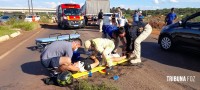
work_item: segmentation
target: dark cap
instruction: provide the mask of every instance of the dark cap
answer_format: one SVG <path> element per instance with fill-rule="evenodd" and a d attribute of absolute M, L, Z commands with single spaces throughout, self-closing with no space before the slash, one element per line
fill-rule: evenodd
<path fill-rule="evenodd" d="M 123 27 L 119 27 L 118 30 L 118 34 L 123 34 L 125 31 Z"/>
<path fill-rule="evenodd" d="M 174 11 L 175 8 L 171 8 L 171 11 Z"/>

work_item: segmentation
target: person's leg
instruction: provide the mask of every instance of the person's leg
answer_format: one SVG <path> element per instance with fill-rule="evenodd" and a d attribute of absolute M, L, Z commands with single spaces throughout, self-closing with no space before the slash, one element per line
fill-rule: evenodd
<path fill-rule="evenodd" d="M 99 65 L 99 61 L 96 57 L 96 59 L 91 59 L 94 60 L 94 63 L 90 64 L 91 66 L 91 68 L 93 68 Z"/>
<path fill-rule="evenodd" d="M 67 69 L 70 64 L 71 66 L 71 59 L 68 57 L 60 57 L 59 62 L 59 69 L 62 73 L 62 71 L 67 71 L 69 69 Z"/>
<path fill-rule="evenodd" d="M 144 40 L 151 34 L 152 28 L 148 23 L 145 27 L 145 30 L 140 34 L 138 38 L 136 38 L 134 45 L 134 51 L 133 51 L 136 56 L 136 59 L 135 60 L 131 60 L 131 63 L 140 63 L 141 61 L 141 45 L 140 45 L 143 40 Z"/>
<path fill-rule="evenodd" d="M 71 59 L 68 57 L 60 57 L 59 64 L 60 65 L 67 65 L 71 64 Z"/>
<path fill-rule="evenodd" d="M 126 59 L 126 56 L 121 56 L 123 57 L 113 57 L 111 58 L 112 62 L 118 62 L 124 59 Z"/>
<path fill-rule="evenodd" d="M 100 27 L 100 32 L 102 32 L 103 23 L 103 19 L 100 19 L 100 25 L 99 29 Z"/>
<path fill-rule="evenodd" d="M 126 37 L 127 44 L 126 45 L 126 51 L 129 52 L 131 51 L 131 42 L 132 42 L 130 37 Z"/>
<path fill-rule="evenodd" d="M 114 43 L 113 45 L 109 45 L 111 46 L 104 49 L 106 50 L 104 50 L 102 56 L 104 61 L 105 60 L 106 61 L 108 66 L 111 67 L 112 66 L 112 62 L 111 58 L 109 54 L 111 54 L 111 53 L 113 50 L 115 46 Z"/>
<path fill-rule="evenodd" d="M 131 38 L 131 52 L 135 51 L 134 50 L 134 44 L 137 37 L 133 37 L 135 38 Z"/>

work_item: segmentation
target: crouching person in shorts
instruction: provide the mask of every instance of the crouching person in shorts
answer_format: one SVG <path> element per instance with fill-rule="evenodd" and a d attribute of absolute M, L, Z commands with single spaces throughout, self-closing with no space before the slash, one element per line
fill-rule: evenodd
<path fill-rule="evenodd" d="M 42 65 L 46 68 L 52 68 L 56 69 L 61 72 L 68 70 L 73 71 L 80 71 L 80 68 L 76 67 L 74 67 L 71 60 L 73 53 L 73 51 L 79 50 L 77 49 L 82 46 L 82 42 L 81 39 L 75 39 L 71 42 L 65 41 L 56 41 L 47 46 L 47 48 L 45 48 L 45 49 L 42 53 L 40 57 Z"/>

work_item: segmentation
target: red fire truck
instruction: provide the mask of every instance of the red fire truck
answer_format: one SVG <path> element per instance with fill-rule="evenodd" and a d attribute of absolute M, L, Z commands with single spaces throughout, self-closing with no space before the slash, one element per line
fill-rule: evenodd
<path fill-rule="evenodd" d="M 84 27 L 85 25 L 85 21 L 83 16 L 81 15 L 80 10 L 80 5 L 78 4 L 62 4 L 58 6 L 56 10 L 57 20 L 58 27 L 61 27 L 62 29 L 69 28 L 77 28 Z"/>

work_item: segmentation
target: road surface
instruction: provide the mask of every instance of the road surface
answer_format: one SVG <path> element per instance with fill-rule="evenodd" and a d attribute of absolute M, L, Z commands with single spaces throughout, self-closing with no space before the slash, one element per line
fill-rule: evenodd
<path fill-rule="evenodd" d="M 89 82 L 93 83 L 105 82 L 114 86 L 122 90 L 126 89 L 127 90 L 149 89 L 158 90 L 164 89 L 167 90 L 185 90 L 183 89 L 192 90 L 200 89 L 200 58 L 198 54 L 191 53 L 190 51 L 183 49 L 178 49 L 172 52 L 168 52 L 161 50 L 154 35 L 152 35 L 142 43 L 142 56 L 143 64 L 142 68 L 131 66 L 118 66 L 113 70 L 113 74 L 120 75 L 119 80 L 115 81 L 111 79 L 112 74 L 107 76 L 97 73 L 94 74 L 93 77 L 89 78 Z M 58 29 L 55 25 L 43 25 L 42 29 L 29 32 L 23 32 L 23 34 L 17 37 L 2 43 L 0 43 L 0 90 L 69 90 L 69 87 L 60 87 L 51 85 L 49 86 L 44 84 L 41 79 L 42 79 L 48 76 L 47 70 L 42 67 L 40 63 L 39 58 L 40 53 L 37 51 L 33 51 L 32 48 L 35 44 L 35 39 L 37 38 L 48 37 L 49 34 L 56 33 L 72 33 L 74 29 L 68 30 L 62 30 Z M 81 35 L 81 39 L 84 41 L 92 38 L 101 37 L 101 33 L 95 28 L 88 27 L 85 29 L 76 29 Z M 173 76 L 191 77 L 186 81 L 181 82 L 179 81 L 170 81 Z"/>

